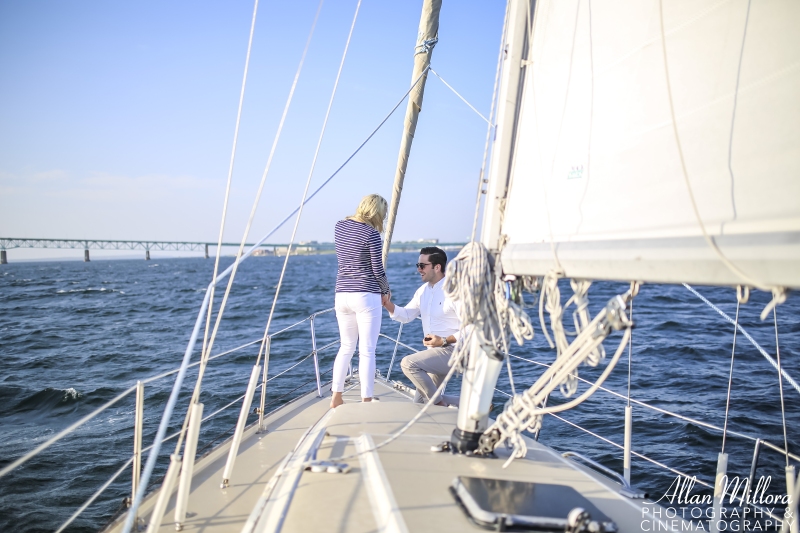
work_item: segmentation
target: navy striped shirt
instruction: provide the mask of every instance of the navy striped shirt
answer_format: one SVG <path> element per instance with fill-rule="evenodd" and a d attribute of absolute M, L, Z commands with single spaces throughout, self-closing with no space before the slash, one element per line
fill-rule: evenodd
<path fill-rule="evenodd" d="M 345 219 L 336 223 L 335 230 L 335 246 L 338 268 L 335 292 L 362 292 L 384 294 L 389 293 L 389 284 L 384 269 L 382 259 L 382 242 L 380 234 L 370 225 L 352 220 Z"/>

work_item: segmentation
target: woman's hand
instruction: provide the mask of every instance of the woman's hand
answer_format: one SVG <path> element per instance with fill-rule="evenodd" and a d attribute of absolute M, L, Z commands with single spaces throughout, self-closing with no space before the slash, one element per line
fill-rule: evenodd
<path fill-rule="evenodd" d="M 381 295 L 381 304 L 383 307 L 387 307 L 390 302 L 391 304 L 391 290 L 388 294 Z"/>

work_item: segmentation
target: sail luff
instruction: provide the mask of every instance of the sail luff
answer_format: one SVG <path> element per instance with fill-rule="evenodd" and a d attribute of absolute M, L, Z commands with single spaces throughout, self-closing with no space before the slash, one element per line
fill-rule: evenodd
<path fill-rule="evenodd" d="M 481 240 L 490 250 L 497 249 L 507 194 L 520 109 L 521 91 L 524 84 L 527 65 L 528 39 L 526 35 L 529 19 L 533 17 L 534 8 L 531 0 L 509 2 L 508 15 L 509 19 L 504 53 L 497 113 L 495 120 L 497 125 L 488 176 L 487 197 L 482 224 Z"/>
<path fill-rule="evenodd" d="M 402 136 L 385 233 L 383 247 L 383 262 L 386 266 L 388 252 L 390 247 L 409 157 L 422 104 L 427 74 L 434 46 L 438 40 L 439 15 L 441 6 L 441 0 L 424 0 L 414 58 L 414 67 L 412 77 L 412 83 L 422 76 L 415 88 L 410 92 L 404 123 L 404 130 Z"/>

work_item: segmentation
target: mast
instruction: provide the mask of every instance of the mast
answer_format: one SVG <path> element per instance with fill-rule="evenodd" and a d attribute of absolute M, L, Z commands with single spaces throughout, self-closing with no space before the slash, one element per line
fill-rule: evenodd
<path fill-rule="evenodd" d="M 401 142 L 383 246 L 383 262 L 385 267 L 390 245 L 409 157 L 419 115 L 421 111 L 425 85 L 433 49 L 438 40 L 439 17 L 441 5 L 441 0 L 423 0 L 423 6 L 414 57 L 414 67 L 412 77 L 412 83 L 422 76 L 415 88 L 410 92 L 404 123 L 404 129 Z"/>
<path fill-rule="evenodd" d="M 496 250 L 500 231 L 500 205 L 505 199 L 514 147 L 521 92 L 526 66 L 527 49 L 526 28 L 530 8 L 532 17 L 533 6 L 531 0 L 510 0 L 507 12 L 505 49 L 498 98 L 497 127 L 490 168 L 487 201 L 485 209 L 481 240 L 487 248 Z M 502 354 L 487 354 L 475 340 L 471 346 L 462 384 L 457 426 L 451 437 L 451 446 L 460 453 L 473 452 L 478 446 L 478 439 L 487 428 L 488 418 L 495 386 L 503 363 Z"/>

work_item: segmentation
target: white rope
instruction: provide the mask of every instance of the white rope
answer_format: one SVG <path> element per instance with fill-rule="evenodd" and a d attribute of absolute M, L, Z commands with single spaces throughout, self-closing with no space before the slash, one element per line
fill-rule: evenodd
<path fill-rule="evenodd" d="M 483 244 L 474 241 L 467 244 L 448 265 L 444 288 L 445 295 L 458 304 L 458 315 L 463 328 L 467 328 L 470 338 L 474 335 L 482 350 L 489 354 L 502 350 L 507 351 L 509 331 L 514 337 L 521 346 L 524 340 L 533 338 L 533 330 L 529 318 L 518 302 L 506 297 L 505 287 L 501 277 L 501 267 L 499 255 L 495 257 L 495 266 L 491 266 L 489 253 Z M 461 359 L 462 352 L 468 353 L 470 342 L 458 342 L 450 360 Z"/>
<path fill-rule="evenodd" d="M 299 78 L 324 0 L 320 0 L 292 85 L 290 90 L 270 153 L 251 211 L 237 254 L 237 259 L 232 266 L 228 282 L 207 347 L 207 352 L 212 349 L 234 280 L 242 254 L 260 199 L 271 164 Z M 150 477 L 154 468 L 163 438 L 177 398 L 177 390 L 180 386 L 182 379 L 176 379 L 175 387 L 169 399 L 155 438 L 152 451 L 148 454 L 148 458 L 141 476 L 141 482 L 128 513 L 123 529 L 123 533 L 130 533 L 138 507 L 144 495 Z"/>
<path fill-rule="evenodd" d="M 562 308 L 561 303 L 561 295 L 558 285 L 559 273 L 551 270 L 542 280 L 543 295 L 539 303 L 539 316 L 542 327 L 550 347 L 557 349 L 557 357 L 561 357 L 566 351 L 570 344 L 566 335 L 577 336 L 589 326 L 590 322 L 587 294 L 592 282 L 588 280 L 569 280 L 574 293 Z M 577 390 L 578 373 L 576 369 L 560 386 L 561 393 L 568 397 L 572 396 Z M 589 353 L 586 364 L 595 368 L 605 357 L 605 351 L 601 343 Z M 574 304 L 573 320 L 575 327 L 575 333 L 565 331 L 563 324 L 564 310 Z M 550 339 L 544 319 L 544 312 L 545 308 L 550 315 L 550 321 L 554 341 Z"/>
<path fill-rule="evenodd" d="M 574 294 L 567 303 L 567 308 L 572 302 L 576 307 L 573 317 L 577 334 L 584 330 L 590 322 L 588 310 L 588 299 L 587 295 L 592 282 L 588 280 L 576 280 L 572 279 L 570 284 L 574 292 Z M 604 359 L 606 354 L 601 343 L 590 355 L 586 362 L 588 365 L 593 367 L 598 365 L 600 361 Z"/>
<path fill-rule="evenodd" d="M 514 452 L 504 466 L 508 465 L 514 459 L 525 455 L 527 447 L 520 433 L 525 430 L 536 432 L 541 426 L 543 414 L 563 411 L 578 405 L 593 394 L 602 384 L 618 361 L 629 339 L 631 324 L 626 315 L 627 302 L 633 297 L 633 289 L 624 295 L 613 298 L 604 309 L 588 324 L 579 333 L 576 339 L 559 353 L 556 360 L 532 386 L 522 394 L 517 394 L 507 403 L 503 412 L 497 418 L 493 425 L 484 432 L 486 439 L 480 446 L 479 453 L 488 453 L 500 443 L 506 441 L 510 443 Z M 597 348 L 613 329 L 624 329 L 624 335 L 612 359 L 596 382 L 582 395 L 567 403 L 552 407 L 544 407 L 544 401 L 555 388 L 560 386 L 565 395 L 570 395 L 577 391 L 577 379 L 576 370 L 579 365 L 592 357 Z M 558 291 L 556 275 L 548 275 L 545 281 L 544 290 L 551 293 Z M 558 299 L 554 299 L 559 308 L 552 311 L 560 312 L 560 303 Z"/>
<path fill-rule="evenodd" d="M 314 172 L 322 143 L 342 72 L 361 5 L 361 0 L 358 0 L 354 15 L 330 98 L 314 154 L 295 222 L 278 282 L 274 295 L 264 334 L 262 343 L 256 363 L 258 365 L 267 340 L 269 330 L 281 289 L 292 248 L 307 198 L 311 180 Z"/>
<path fill-rule="evenodd" d="M 530 389 L 514 397 L 494 423 L 485 433 L 489 433 L 495 430 L 499 432 L 500 443 L 507 439 L 515 451 L 503 467 L 508 465 L 515 458 L 524 457 L 527 452 L 527 447 L 520 433 L 525 430 L 534 432 L 541 428 L 543 415 L 561 412 L 573 408 L 588 399 L 602 384 L 616 365 L 626 347 L 631 329 L 627 327 L 614 355 L 597 381 L 578 397 L 561 405 L 543 408 L 543 400 L 556 387 L 574 374 L 574 370 L 606 336 L 591 338 L 595 330 L 588 330 L 578 337 L 570 348 L 572 353 L 557 360 L 537 381 Z M 600 320 L 596 319 L 592 324 L 597 326 Z M 605 314 L 605 310 L 599 314 L 598 318 Z M 559 360 L 564 362 L 559 366 Z"/>
<path fill-rule="evenodd" d="M 780 368 L 777 363 L 753 338 L 746 330 L 715 305 L 699 293 L 691 286 L 684 283 L 683 285 L 691 292 L 719 314 L 726 320 L 737 327 L 738 331 L 742 333 L 774 368 L 780 372 L 783 377 L 787 380 L 798 393 L 800 393 L 800 386 L 784 369 Z"/>

